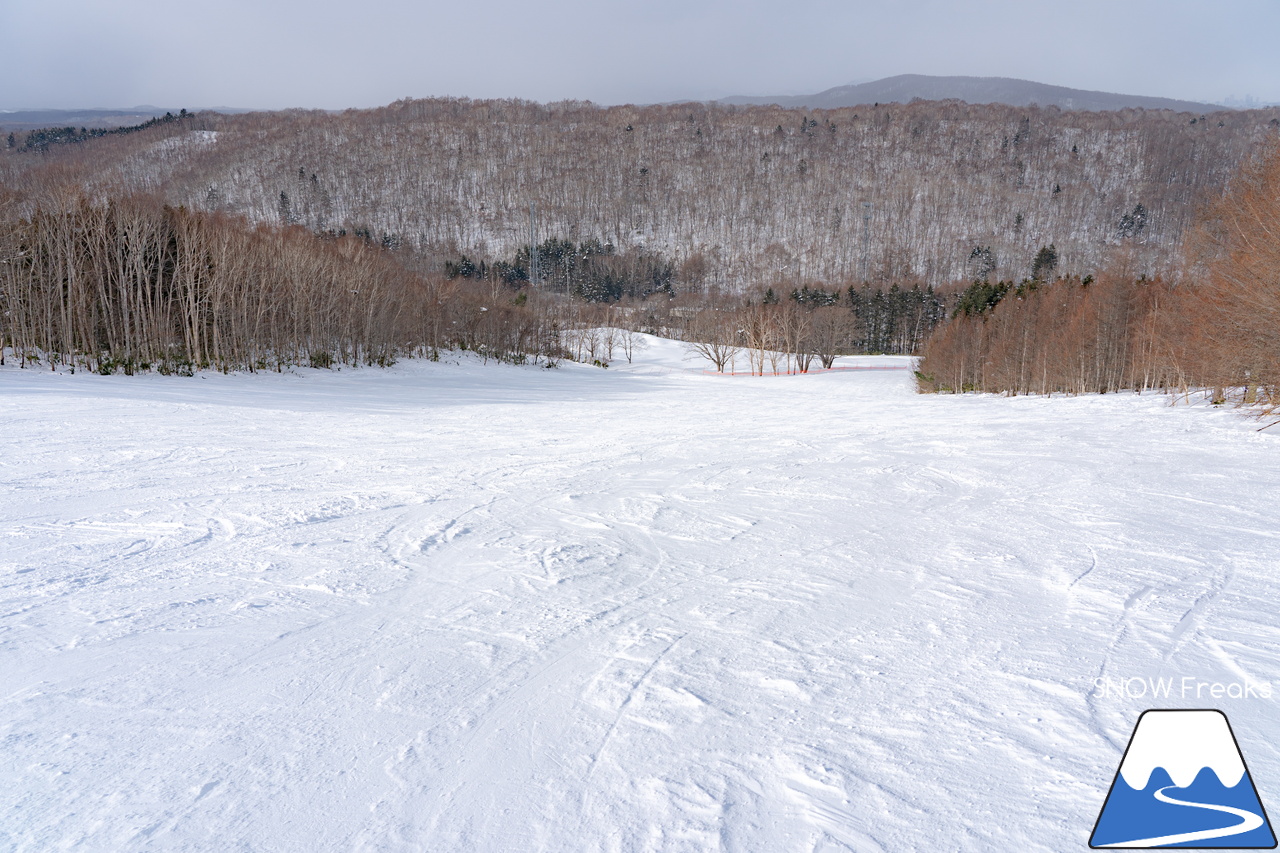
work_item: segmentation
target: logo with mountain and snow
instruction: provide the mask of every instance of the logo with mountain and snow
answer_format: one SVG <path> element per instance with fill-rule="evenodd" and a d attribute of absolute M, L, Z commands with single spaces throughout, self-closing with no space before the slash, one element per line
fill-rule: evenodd
<path fill-rule="evenodd" d="M 1215 710 L 1148 710 L 1140 716 L 1091 837 L 1090 848 L 1189 848 L 1274 849 L 1278 844 L 1225 714 Z"/>

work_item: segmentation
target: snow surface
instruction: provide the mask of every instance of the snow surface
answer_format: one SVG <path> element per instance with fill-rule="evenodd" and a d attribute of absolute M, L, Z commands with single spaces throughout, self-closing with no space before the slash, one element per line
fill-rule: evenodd
<path fill-rule="evenodd" d="M 1139 713 L 1147 707 L 1222 707 L 1228 714 L 1264 803 L 1280 804 L 1280 720 L 1275 699 L 1162 698 L 1099 691 L 1095 680 L 1166 677 L 1258 684 L 1280 681 L 1279 437 L 1233 412 L 1131 395 L 1051 399 L 915 396 L 907 370 L 769 378 L 704 376 L 677 344 L 653 339 L 632 366 L 539 368 L 413 361 L 389 369 L 289 374 L 107 377 L 3 368 L 0 381 L 0 849 L 292 851 L 907 850 L 1083 850 Z"/>

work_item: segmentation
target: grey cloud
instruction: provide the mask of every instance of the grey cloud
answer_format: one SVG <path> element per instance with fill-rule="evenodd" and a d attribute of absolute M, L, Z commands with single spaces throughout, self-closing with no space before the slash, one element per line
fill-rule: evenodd
<path fill-rule="evenodd" d="M 47 3 L 7 4 L 0 12 L 0 46 L 12 70 L 0 95 L 0 108 L 118 106 L 144 102 L 191 107 L 221 104 L 268 108 L 373 106 L 406 96 L 522 97 L 540 100 L 589 99 L 604 103 L 810 92 L 840 84 L 903 73 L 1010 76 L 1075 87 L 1211 101 L 1233 94 L 1280 101 L 1280 62 L 1268 40 L 1280 29 L 1280 5 L 1264 0 L 1236 0 L 1215 4 L 1137 0 L 1123 4 L 1090 0 L 1073 3 L 988 2 L 963 4 L 926 0 L 890 4 L 825 0 L 594 2 L 574 0 L 537 4 L 499 0 L 467 4 L 394 0 L 255 3 L 242 0 L 213 4 L 151 0 L 56 0 Z"/>

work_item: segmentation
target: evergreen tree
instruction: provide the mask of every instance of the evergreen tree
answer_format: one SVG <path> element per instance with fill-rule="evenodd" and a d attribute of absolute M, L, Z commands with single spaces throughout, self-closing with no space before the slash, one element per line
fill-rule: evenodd
<path fill-rule="evenodd" d="M 1012 282 L 1002 282 L 992 285 L 985 281 L 976 281 L 962 293 L 952 316 L 972 316 L 985 314 L 997 305 L 1009 291 L 1012 287 Z"/>
<path fill-rule="evenodd" d="M 278 205 L 278 211 L 281 222 L 286 225 L 290 225 L 295 223 L 294 215 L 290 198 L 285 191 L 281 191 L 279 196 Z"/>
<path fill-rule="evenodd" d="M 1136 237 L 1146 227 L 1148 220 L 1148 214 L 1146 208 L 1139 202 L 1131 212 L 1123 214 L 1119 222 L 1118 233 L 1122 239 Z"/>
<path fill-rule="evenodd" d="M 1042 282 L 1047 280 L 1057 268 L 1059 261 L 1059 256 L 1055 246 L 1052 244 L 1039 250 L 1033 262 L 1031 278 L 1035 281 Z"/>
<path fill-rule="evenodd" d="M 979 246 L 972 250 L 969 257 L 969 264 L 975 281 L 987 281 L 990 275 L 997 268 L 997 258 L 993 249 L 989 246 Z"/>

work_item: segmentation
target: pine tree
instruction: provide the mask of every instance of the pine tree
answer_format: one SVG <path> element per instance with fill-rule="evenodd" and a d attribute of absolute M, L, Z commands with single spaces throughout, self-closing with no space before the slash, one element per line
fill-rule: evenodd
<path fill-rule="evenodd" d="M 279 196 L 278 207 L 279 216 L 282 224 L 288 225 L 295 224 L 295 219 L 290 198 L 286 192 L 281 191 Z"/>
<path fill-rule="evenodd" d="M 1135 238 L 1146 227 L 1148 220 L 1148 213 L 1145 207 L 1139 202 L 1131 212 L 1126 213 L 1121 217 L 1118 228 L 1119 237 L 1123 238 Z"/>
<path fill-rule="evenodd" d="M 1031 278 L 1036 281 L 1042 282 L 1047 280 L 1057 268 L 1059 261 L 1059 256 L 1055 246 L 1051 244 L 1041 248 L 1033 261 Z"/>
<path fill-rule="evenodd" d="M 990 275 L 997 268 L 997 257 L 993 249 L 989 246 L 975 247 L 970 253 L 969 260 L 974 281 L 987 281 Z"/>

